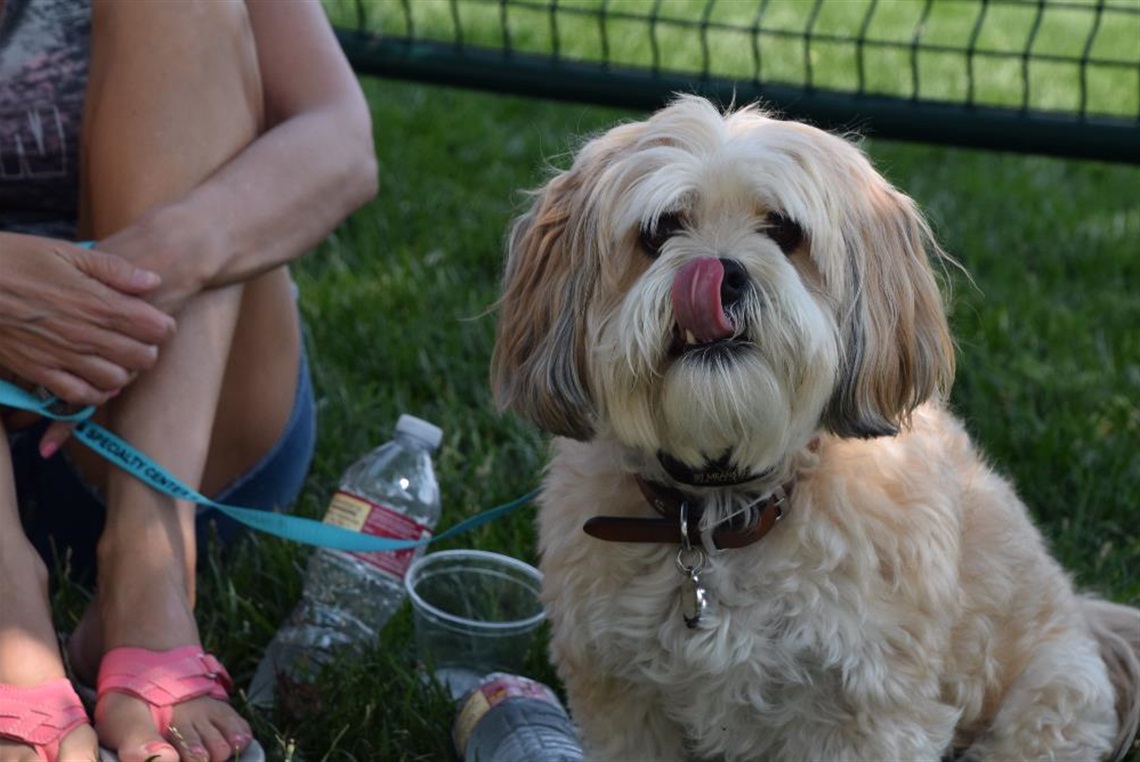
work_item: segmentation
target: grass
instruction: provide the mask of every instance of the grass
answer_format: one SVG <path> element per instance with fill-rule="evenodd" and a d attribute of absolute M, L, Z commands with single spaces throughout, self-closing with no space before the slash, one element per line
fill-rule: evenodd
<path fill-rule="evenodd" d="M 917 0 L 833 0 L 818 4 L 804 0 L 720 0 L 562 0 L 556 3 L 528 0 L 324 0 L 339 26 L 380 31 L 383 35 L 518 52 L 639 69 L 655 68 L 716 78 L 739 79 L 933 101 L 1089 113 L 1134 117 L 1140 112 L 1140 9 L 1133 0 L 1096 4 L 1089 0 L 1041 2 L 946 0 L 926 4 Z"/>
<path fill-rule="evenodd" d="M 371 446 L 389 437 L 400 412 L 413 412 L 445 429 L 437 466 L 444 497 L 442 528 L 536 487 L 546 454 L 543 436 L 492 408 L 487 381 L 503 235 L 510 217 L 521 209 L 521 190 L 538 184 L 548 163 L 563 166 L 580 137 L 635 113 L 367 79 L 380 164 L 381 193 L 296 267 L 319 401 L 320 430 L 317 455 L 296 512 L 319 518 L 342 470 Z M 961 352 L 953 403 L 997 469 L 1013 477 L 1057 555 L 1081 584 L 1121 601 L 1140 603 L 1140 540 L 1134 528 L 1140 480 L 1140 168 L 872 141 L 865 148 L 883 172 L 923 206 L 946 249 L 962 262 L 975 281 L 955 280 L 952 317 Z M 406 605 L 384 630 L 374 650 L 330 668 L 308 716 L 259 712 L 237 700 L 274 760 L 448 760 L 453 706 L 441 689 L 418 679 L 412 653 L 410 612 Z M 264 646 L 298 597 L 308 548 L 257 536 L 224 561 L 217 560 L 201 574 L 199 621 L 205 644 L 224 660 L 239 686 L 247 685 Z M 535 562 L 532 508 L 526 507 L 507 518 L 439 545 L 494 550 Z M 544 655 L 544 633 L 528 657 L 527 674 L 558 686 Z M 82 603 L 82 592 L 65 588 L 56 601 L 73 617 Z"/>

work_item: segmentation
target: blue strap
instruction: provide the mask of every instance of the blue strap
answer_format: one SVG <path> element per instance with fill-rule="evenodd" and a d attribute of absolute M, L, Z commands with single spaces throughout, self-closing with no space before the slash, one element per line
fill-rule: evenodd
<path fill-rule="evenodd" d="M 539 494 L 536 490 L 512 501 L 471 517 L 432 537 L 419 540 L 400 540 L 370 535 L 303 517 L 227 505 L 214 501 L 192 489 L 124 440 L 90 420 L 95 407 L 87 407 L 77 412 L 61 413 L 54 409 L 56 398 L 43 399 L 6 381 L 0 380 L 0 405 L 26 410 L 54 420 L 76 423 L 73 433 L 75 437 L 111 463 L 121 468 L 153 488 L 178 499 L 209 506 L 250 527 L 287 540 L 344 551 L 372 552 L 401 550 L 418 547 L 463 533 L 494 520 L 533 500 Z"/>

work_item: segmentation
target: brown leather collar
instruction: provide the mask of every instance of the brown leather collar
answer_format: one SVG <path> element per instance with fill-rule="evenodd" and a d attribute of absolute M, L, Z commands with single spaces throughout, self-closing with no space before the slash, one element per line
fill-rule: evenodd
<path fill-rule="evenodd" d="M 583 528 L 586 533 L 598 539 L 620 542 L 681 544 L 680 518 L 682 503 L 686 506 L 688 540 L 694 547 L 701 544 L 700 522 L 702 503 L 678 489 L 637 477 L 638 486 L 649 503 L 662 517 L 656 518 L 610 516 L 596 516 L 588 520 Z M 787 499 L 794 483 L 789 481 L 759 503 L 755 512 L 757 519 L 745 526 L 731 520 L 716 527 L 712 533 L 713 544 L 719 549 L 744 547 L 758 541 L 766 535 L 783 516 Z"/>

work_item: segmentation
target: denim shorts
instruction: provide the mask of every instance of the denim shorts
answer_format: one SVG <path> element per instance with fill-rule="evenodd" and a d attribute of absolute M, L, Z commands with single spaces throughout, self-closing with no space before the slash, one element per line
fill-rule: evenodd
<path fill-rule="evenodd" d="M 45 460 L 37 453 L 38 441 L 48 422 L 12 434 L 10 440 L 18 501 L 25 531 L 51 570 L 64 562 L 70 577 L 88 584 L 94 580 L 96 543 L 103 530 L 106 510 L 102 497 L 79 477 L 68 459 L 61 453 Z M 315 448 L 316 436 L 316 406 L 307 355 L 302 344 L 294 403 L 289 418 L 279 439 L 260 461 L 219 493 L 214 499 L 227 505 L 272 511 L 288 511 L 303 487 Z M 200 561 L 209 541 L 215 537 L 227 545 L 243 535 L 245 526 L 209 507 L 199 506 L 197 510 L 197 539 Z"/>

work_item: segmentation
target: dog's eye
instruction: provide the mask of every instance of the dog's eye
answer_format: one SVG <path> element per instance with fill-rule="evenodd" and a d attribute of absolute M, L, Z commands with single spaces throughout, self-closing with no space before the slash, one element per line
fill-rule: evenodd
<path fill-rule="evenodd" d="M 676 214 L 668 213 L 660 216 L 652 227 L 643 228 L 640 233 L 640 243 L 648 256 L 655 258 L 659 256 L 660 250 L 668 239 L 684 228 L 681 218 Z"/>
<path fill-rule="evenodd" d="M 804 233 L 799 224 L 785 215 L 778 212 L 772 212 L 767 215 L 763 232 L 773 240 L 785 254 L 789 255 L 803 243 Z"/>

